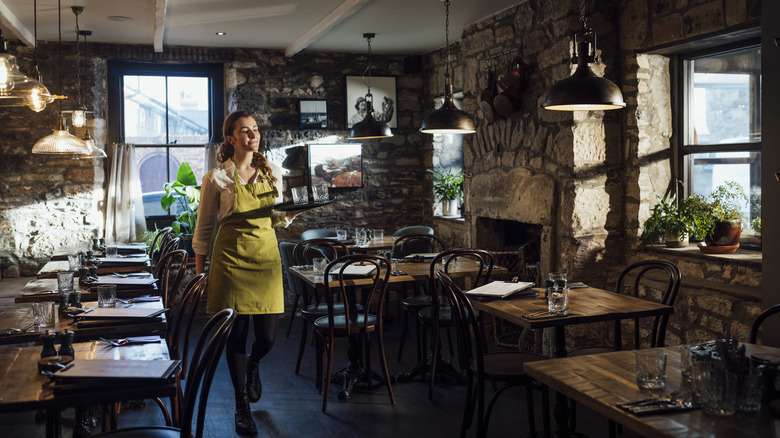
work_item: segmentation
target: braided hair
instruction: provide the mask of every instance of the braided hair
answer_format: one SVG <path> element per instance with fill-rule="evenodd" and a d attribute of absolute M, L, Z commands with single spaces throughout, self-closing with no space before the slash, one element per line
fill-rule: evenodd
<path fill-rule="evenodd" d="M 252 114 L 245 110 L 236 110 L 228 115 L 224 121 L 223 128 L 223 135 L 225 139 L 221 145 L 217 154 L 217 161 L 224 162 L 233 157 L 234 153 L 234 146 L 227 141 L 227 137 L 232 134 L 237 121 L 243 118 L 253 118 Z M 252 166 L 259 170 L 263 174 L 267 175 L 273 183 L 277 183 L 277 179 L 273 174 L 269 162 L 263 154 L 259 152 L 255 152 L 252 161 Z"/>

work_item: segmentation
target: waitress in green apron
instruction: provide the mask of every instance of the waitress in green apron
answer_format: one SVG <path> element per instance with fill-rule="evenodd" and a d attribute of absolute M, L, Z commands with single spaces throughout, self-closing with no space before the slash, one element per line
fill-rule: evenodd
<path fill-rule="evenodd" d="M 274 226 L 288 226 L 296 213 L 275 212 L 271 207 L 282 200 L 276 185 L 282 170 L 270 163 L 258 150 L 261 137 L 256 121 L 248 111 L 240 110 L 232 113 L 225 119 L 223 129 L 224 139 L 216 158 L 221 163 L 203 177 L 198 219 L 193 241 L 197 274 L 204 272 L 206 257 L 211 254 L 207 293 L 207 313 L 215 313 L 225 308 L 233 308 L 239 315 L 226 345 L 226 358 L 235 393 L 236 403 L 235 426 L 238 434 L 257 434 L 257 428 L 253 420 L 249 403 L 258 401 L 262 395 L 258 369 L 259 362 L 273 347 L 278 315 L 284 312 L 282 268 Z M 246 343 L 251 319 L 254 337 L 250 354 L 246 355 Z"/>

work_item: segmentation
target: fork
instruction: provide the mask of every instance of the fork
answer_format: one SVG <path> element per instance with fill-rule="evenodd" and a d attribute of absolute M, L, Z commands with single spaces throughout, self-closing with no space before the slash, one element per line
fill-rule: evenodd
<path fill-rule="evenodd" d="M 124 339 L 113 340 L 107 339 L 100 337 L 99 339 L 109 344 L 113 347 L 117 347 L 122 346 L 128 343 L 128 341 L 126 338 Z"/>

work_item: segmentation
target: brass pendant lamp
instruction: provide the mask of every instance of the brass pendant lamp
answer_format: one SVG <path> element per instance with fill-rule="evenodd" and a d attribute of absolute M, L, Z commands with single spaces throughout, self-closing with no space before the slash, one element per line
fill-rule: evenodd
<path fill-rule="evenodd" d="M 80 52 L 79 43 L 79 36 L 84 34 L 85 36 L 91 34 L 91 31 L 81 31 L 79 27 L 79 16 L 85 8 L 81 6 L 72 6 L 71 9 L 76 18 L 76 25 L 75 29 L 76 37 L 75 41 L 76 45 L 76 51 L 77 55 L 75 64 L 77 76 L 76 84 L 77 104 L 70 110 L 62 111 L 62 115 L 71 115 L 71 122 L 74 127 L 83 127 L 86 123 L 87 115 L 93 112 L 88 111 L 86 106 L 81 103 L 81 78 L 80 63 L 78 59 L 78 56 Z M 86 68 L 86 58 L 85 60 L 85 70 Z"/>
<path fill-rule="evenodd" d="M 60 114 L 57 115 L 58 119 L 58 124 L 51 135 L 47 136 L 36 142 L 32 150 L 33 154 L 88 154 L 90 151 L 86 144 L 82 140 L 68 132 L 64 125 L 64 121 L 61 113 L 62 102 L 60 99 Z M 62 43 L 61 20 L 61 0 L 58 0 L 59 45 L 59 79 L 60 93 L 62 93 Z"/>
<path fill-rule="evenodd" d="M 554 84 L 548 91 L 545 102 L 541 105 L 547 110 L 566 111 L 595 110 L 610 110 L 624 108 L 626 105 L 620 90 L 614 83 L 605 78 L 596 76 L 590 67 L 588 63 L 597 62 L 596 47 L 597 38 L 595 32 L 588 27 L 584 11 L 584 0 L 580 3 L 582 28 L 574 35 L 575 52 L 571 62 L 578 64 L 575 72 L 569 77 Z"/>
<path fill-rule="evenodd" d="M 95 142 L 92 138 L 88 126 L 85 130 L 85 134 L 83 140 L 90 152 L 85 154 L 75 154 L 72 158 L 77 160 L 96 159 L 103 159 L 107 158 L 107 154 L 103 149 L 96 146 Z M 93 33 L 88 30 L 80 30 L 78 34 L 84 36 L 84 71 L 86 76 L 87 66 L 87 37 Z"/>
<path fill-rule="evenodd" d="M 449 17 L 449 10 L 450 0 L 445 0 L 445 44 L 447 52 L 445 77 L 444 102 L 440 108 L 428 114 L 423 120 L 420 130 L 422 133 L 433 134 L 471 134 L 476 132 L 475 122 L 467 113 L 457 108 L 454 103 L 453 94 L 453 86 L 451 82 L 450 71 Z"/>
<path fill-rule="evenodd" d="M 373 113 L 373 96 L 371 93 L 371 78 L 372 60 L 371 39 L 375 37 L 375 33 L 364 33 L 363 37 L 367 39 L 369 60 L 369 64 L 366 71 L 367 75 L 364 72 L 364 78 L 367 76 L 367 93 L 365 97 L 366 114 L 363 120 L 353 125 L 350 132 L 349 139 L 364 139 L 387 138 L 393 136 L 392 132 L 386 123 L 375 119 Z"/>

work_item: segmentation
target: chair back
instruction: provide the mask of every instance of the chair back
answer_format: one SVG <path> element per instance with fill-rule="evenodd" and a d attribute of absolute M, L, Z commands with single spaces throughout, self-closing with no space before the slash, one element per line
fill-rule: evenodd
<path fill-rule="evenodd" d="M 422 226 L 419 225 L 415 226 L 409 226 L 401 228 L 393 232 L 392 237 L 399 237 L 416 234 L 433 235 L 434 231 L 432 227 L 426 226 Z"/>
<path fill-rule="evenodd" d="M 758 332 L 763 322 L 768 318 L 776 313 L 780 313 L 780 304 L 777 304 L 764 310 L 755 320 L 751 326 L 749 334 L 749 343 L 756 344 Z"/>
<path fill-rule="evenodd" d="M 477 358 L 477 367 L 479 379 L 484 377 L 484 364 L 483 355 L 487 352 L 481 325 L 472 304 L 466 295 L 450 276 L 441 269 L 436 269 L 435 278 L 440 287 L 443 303 L 449 305 L 452 319 L 452 325 L 455 329 L 458 346 L 457 350 L 459 362 L 463 369 L 468 369 L 468 363 L 473 358 Z"/>
<path fill-rule="evenodd" d="M 431 234 L 411 234 L 400 237 L 394 241 L 392 249 L 392 258 L 402 258 L 411 254 L 440 252 L 446 250 L 444 243 L 437 237 Z"/>
<path fill-rule="evenodd" d="M 199 303 L 203 300 L 203 296 L 206 290 L 207 280 L 207 274 L 201 273 L 191 279 L 185 287 L 179 304 L 168 323 L 171 328 L 168 333 L 169 338 L 168 340 L 169 354 L 171 358 L 181 360 L 182 366 L 182 370 L 180 374 L 181 380 L 186 379 L 187 373 L 188 354 L 190 334 Z"/>
<path fill-rule="evenodd" d="M 346 244 L 336 239 L 320 238 L 302 241 L 293 247 L 293 261 L 297 265 L 311 264 L 314 257 L 325 257 L 330 261 L 349 254 L 349 250 Z"/>
<path fill-rule="evenodd" d="M 674 306 L 681 282 L 681 273 L 675 264 L 661 260 L 643 260 L 634 263 L 624 268 L 617 280 L 615 292 L 621 294 L 629 294 L 638 298 L 641 289 L 658 289 L 658 284 L 665 284 L 659 302 L 665 305 Z M 668 323 L 669 315 L 655 316 L 652 322 L 651 336 L 649 340 L 650 348 L 663 347 L 665 343 L 665 336 Z M 640 348 L 640 333 L 639 318 L 634 320 L 634 349 Z M 615 348 L 621 349 L 620 320 L 615 322 Z M 651 278 L 648 274 L 652 272 L 659 276 Z"/>
<path fill-rule="evenodd" d="M 334 238 L 338 235 L 335 229 L 310 229 L 302 232 L 300 239 L 302 241 L 314 239 L 325 238 Z"/>
<path fill-rule="evenodd" d="M 208 397 L 211 385 L 217 366 L 220 361 L 227 340 L 236 318 L 236 312 L 229 307 L 217 313 L 205 324 L 192 355 L 189 371 L 189 378 L 185 389 L 182 420 L 181 425 L 181 436 L 199 438 L 203 436 L 204 423 Z M 191 433 L 196 401 L 198 406 L 196 421 L 195 434 Z"/>
<path fill-rule="evenodd" d="M 282 266 L 287 280 L 289 291 L 294 294 L 299 294 L 298 286 L 294 275 L 289 272 L 289 267 L 295 264 L 293 255 L 293 251 L 297 244 L 290 242 L 279 242 L 279 248 Z"/>
<path fill-rule="evenodd" d="M 160 293 L 163 299 L 163 306 L 169 308 L 173 308 L 178 291 L 186 270 L 188 255 L 186 250 L 180 249 L 174 249 L 163 256 L 155 267 L 154 274 Z M 171 282 L 171 272 L 178 262 L 178 266 L 174 272 L 173 280 Z M 167 315 L 170 316 L 170 310 Z"/>
<path fill-rule="evenodd" d="M 376 315 L 378 330 L 382 331 L 382 317 L 386 291 L 391 269 L 390 261 L 385 257 L 373 254 L 355 254 L 341 257 L 329 263 L 326 267 L 324 273 L 328 311 L 328 317 L 330 330 L 334 330 L 335 324 L 334 319 L 336 315 L 345 315 L 347 333 L 357 333 L 368 328 L 369 315 Z M 357 296 L 354 284 L 354 277 L 350 277 L 343 272 L 351 265 L 369 265 L 375 268 L 368 277 L 370 284 L 360 284 L 364 304 L 362 312 L 362 326 L 358 322 Z M 340 304 L 338 311 L 334 309 L 335 303 L 334 295 L 343 300 L 343 309 Z M 378 305 L 376 312 L 370 311 L 374 296 Z M 331 284 L 334 277 L 338 285 Z"/>
<path fill-rule="evenodd" d="M 152 268 L 154 268 L 161 255 L 163 244 L 170 240 L 172 238 L 170 236 L 173 232 L 171 227 L 166 227 L 159 230 L 155 235 L 149 248 L 149 255 L 151 263 Z"/>

